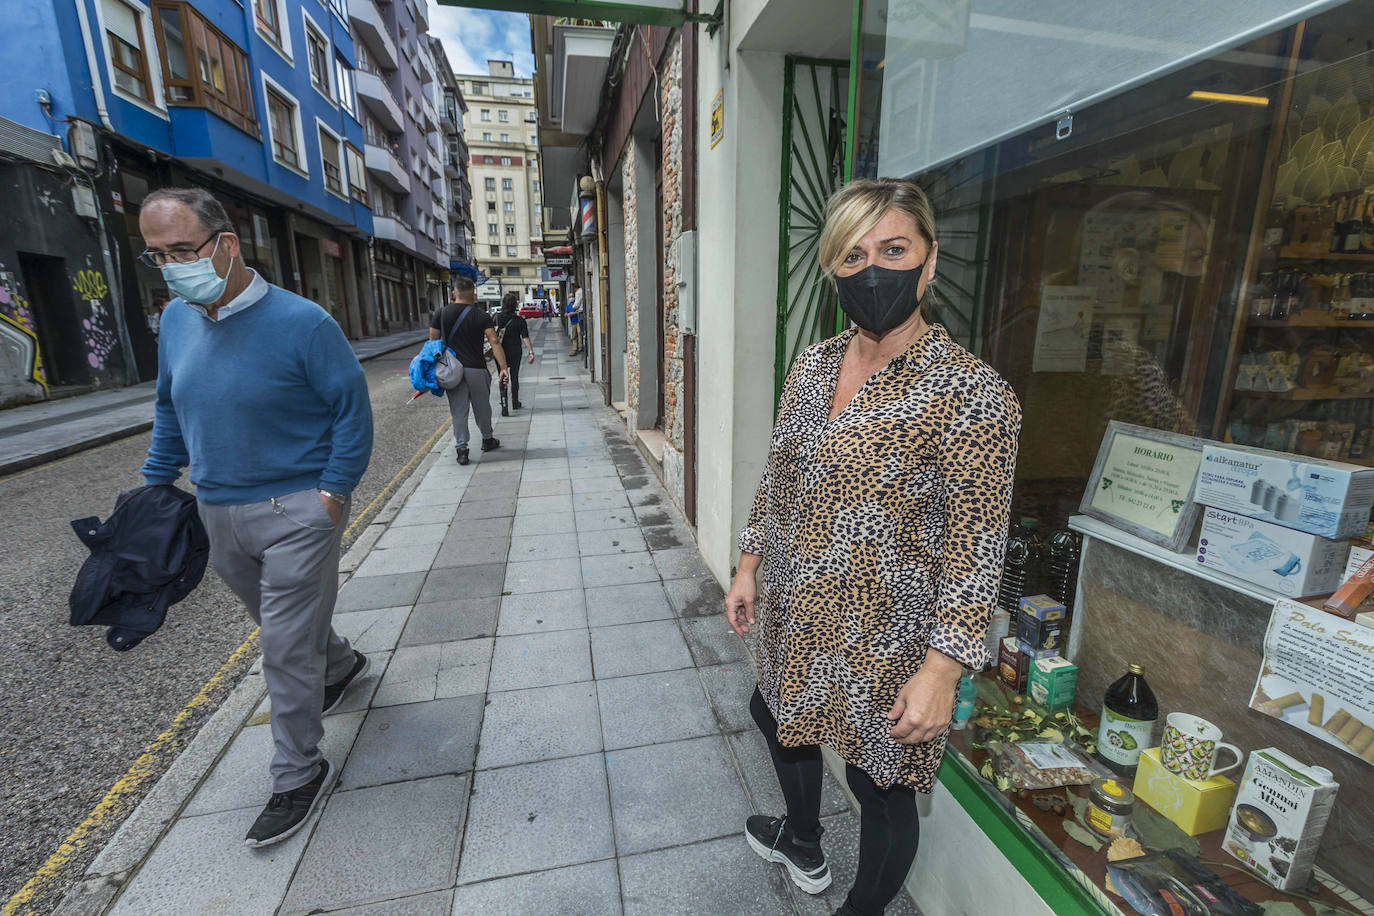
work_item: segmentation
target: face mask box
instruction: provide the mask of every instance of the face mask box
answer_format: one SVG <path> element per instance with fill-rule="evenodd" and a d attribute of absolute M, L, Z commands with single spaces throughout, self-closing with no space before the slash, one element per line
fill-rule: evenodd
<path fill-rule="evenodd" d="M 1280 890 L 1301 889 L 1307 885 L 1324 828 L 1332 810 L 1339 786 L 1325 769 L 1302 764 L 1285 753 L 1272 748 L 1251 752 L 1223 840 L 1223 849 L 1254 871 L 1265 881 Z"/>
<path fill-rule="evenodd" d="M 1345 542 L 1325 538 L 1214 508 L 1208 508 L 1204 514 L 1196 558 L 1199 564 L 1292 597 L 1302 597 L 1332 593 L 1340 586 L 1346 555 Z"/>
<path fill-rule="evenodd" d="M 1233 445 L 1205 445 L 1194 498 L 1197 503 L 1328 538 L 1347 538 L 1364 532 L 1368 525 L 1370 510 L 1374 503 L 1374 469 L 1313 458 Z"/>

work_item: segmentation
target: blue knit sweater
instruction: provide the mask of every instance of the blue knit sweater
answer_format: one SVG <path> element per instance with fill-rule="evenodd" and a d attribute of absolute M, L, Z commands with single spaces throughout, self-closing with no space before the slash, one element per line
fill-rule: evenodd
<path fill-rule="evenodd" d="M 148 483 L 173 483 L 186 465 L 200 501 L 218 505 L 242 505 L 317 486 L 349 494 L 356 486 L 370 459 L 373 432 L 370 400 L 363 369 L 338 324 L 318 305 L 273 285 L 255 305 L 215 322 L 176 299 L 161 314 L 156 408 L 152 439 L 142 472 Z"/>

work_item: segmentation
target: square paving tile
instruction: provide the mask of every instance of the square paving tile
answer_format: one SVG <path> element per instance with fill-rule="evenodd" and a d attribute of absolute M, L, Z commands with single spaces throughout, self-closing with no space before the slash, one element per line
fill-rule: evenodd
<path fill-rule="evenodd" d="M 260 805 L 193 817 L 181 817 L 159 843 L 110 911 L 113 916 L 146 916 L 152 914 L 227 914 L 231 916 L 257 916 L 275 912 L 286 892 L 297 863 L 306 847 L 313 825 L 309 823 L 294 836 L 265 850 L 249 849 L 241 840 L 260 812 Z"/>
<path fill-rule="evenodd" d="M 684 525 L 675 524 L 652 525 L 642 525 L 641 530 L 649 550 L 658 551 L 688 547 L 696 548 L 696 543 L 691 530 Z"/>
<path fill-rule="evenodd" d="M 716 734 L 718 727 L 695 670 L 685 669 L 597 681 L 605 748 L 617 749 Z"/>
<path fill-rule="evenodd" d="M 391 523 L 391 527 L 402 527 L 418 525 L 446 524 L 453 520 L 457 507 L 453 505 L 433 505 L 417 504 L 407 506 L 400 511 Z"/>
<path fill-rule="evenodd" d="M 511 533 L 513 517 L 508 516 L 494 518 L 457 520 L 450 524 L 447 536 L 465 539 L 510 538 Z"/>
<path fill-rule="evenodd" d="M 476 768 L 484 769 L 598 752 L 603 749 L 595 685 L 591 681 L 572 684 L 494 693 L 488 698 Z"/>
<path fill-rule="evenodd" d="M 321 828 L 315 833 L 288 892 L 283 913 L 306 913 L 353 903 L 371 902 L 446 888 L 453 881 L 469 783 L 467 777 L 445 776 L 334 794 L 323 813 Z"/>
<path fill-rule="evenodd" d="M 579 532 L 577 540 L 581 555 L 586 556 L 634 553 L 642 553 L 648 549 L 643 536 L 639 530 L 631 528 L 617 529 L 591 530 Z"/>
<path fill-rule="evenodd" d="M 567 495 L 572 492 L 570 481 L 566 479 L 536 480 L 521 479 L 518 495 L 521 498 L 558 495 Z"/>
<path fill-rule="evenodd" d="M 414 605 L 427 574 L 420 572 L 387 576 L 374 576 L 350 579 L 340 590 L 335 609 L 336 613 L 346 613 L 354 611 L 379 609 Z"/>
<path fill-rule="evenodd" d="M 595 492 L 575 493 L 573 497 L 574 508 L 580 512 L 612 509 L 627 508 L 630 504 L 623 490 L 613 492 Z"/>
<path fill-rule="evenodd" d="M 844 814 L 821 818 L 824 829 L 824 847 L 833 878 L 831 886 L 821 894 L 812 896 L 791 888 L 794 899 L 798 901 L 798 913 L 804 916 L 831 916 L 844 902 L 857 874 L 859 839 L 859 816 L 847 808 Z M 921 916 L 920 912 L 904 888 L 885 909 L 885 916 Z"/>
<path fill-rule="evenodd" d="M 527 463 L 522 476 L 522 483 L 556 480 L 569 481 L 570 473 L 565 463 L 560 467 L 544 467 L 532 468 Z"/>
<path fill-rule="evenodd" d="M 556 559 L 545 559 L 510 563 L 506 568 L 503 591 L 510 594 L 573 589 L 582 588 L 582 565 L 576 556 Z"/>
<path fill-rule="evenodd" d="M 697 668 L 704 684 L 712 707 L 720 723 L 723 731 L 730 732 L 756 728 L 748 707 L 753 693 L 757 686 L 757 677 L 752 664 L 748 662 L 738 662 L 729 664 Z"/>
<path fill-rule="evenodd" d="M 693 667 L 692 657 L 674 619 L 593 628 L 590 632 L 595 676 L 599 679 Z"/>
<path fill-rule="evenodd" d="M 511 562 L 558 559 L 579 556 L 578 539 L 575 534 L 570 532 L 562 534 L 545 534 L 523 535 L 512 538 L 509 558 Z"/>
<path fill-rule="evenodd" d="M 620 856 L 740 833 L 752 809 L 738 778 L 724 738 L 718 735 L 606 753 L 606 759 L 617 848 Z"/>
<path fill-rule="evenodd" d="M 385 675 L 372 700 L 372 707 L 390 706 L 485 693 L 493 640 L 488 638 L 399 648 L 392 656 Z"/>
<path fill-rule="evenodd" d="M 434 568 L 469 566 L 506 562 L 510 544 L 509 538 L 505 537 L 478 538 L 467 536 L 460 530 L 449 534 L 437 552 L 432 564 Z"/>
<path fill-rule="evenodd" d="M 601 492 L 622 492 L 624 488 L 618 475 L 613 474 L 593 477 L 580 475 L 572 480 L 572 493 L 579 494 Z"/>
<path fill-rule="evenodd" d="M 604 762 L 600 753 L 477 772 L 475 778 L 458 880 L 460 884 L 608 858 L 614 851 Z"/>
<path fill-rule="evenodd" d="M 659 582 L 659 574 L 650 557 L 648 552 L 631 554 L 621 554 L 581 557 L 581 565 L 583 584 L 589 588 L 643 582 Z"/>
<path fill-rule="evenodd" d="M 727 739 L 743 773 L 744 781 L 756 807 L 756 813 L 777 816 L 783 815 L 786 807 L 766 742 L 758 728 L 728 735 Z M 823 817 L 851 811 L 848 798 L 829 768 L 823 769 L 820 813 Z M 826 842 L 827 851 L 832 845 Z"/>
<path fill-rule="evenodd" d="M 711 575 L 710 571 L 701 558 L 700 551 L 694 546 L 652 552 L 652 559 L 661 576 L 665 580 L 699 578 Z"/>
<path fill-rule="evenodd" d="M 581 589 L 524 593 L 502 597 L 497 633 L 502 636 L 583 628 L 587 627 L 587 614 L 584 593 Z"/>
<path fill-rule="evenodd" d="M 600 627 L 672 618 L 672 612 L 666 596 L 660 583 L 654 582 L 627 584 L 586 589 L 588 624 L 593 627 Z"/>
<path fill-rule="evenodd" d="M 557 513 L 565 513 L 573 511 L 573 497 L 566 494 L 529 497 L 517 499 L 516 518 L 530 515 L 540 516 Z"/>
<path fill-rule="evenodd" d="M 530 536 L 554 534 L 568 534 L 576 531 L 577 527 L 574 512 L 543 515 L 526 515 L 515 519 L 512 530 L 513 536 Z"/>
<path fill-rule="evenodd" d="M 418 599 L 419 603 L 427 603 L 494 596 L 501 594 L 506 565 L 502 563 L 488 563 L 469 566 L 460 566 L 435 569 L 428 573 Z"/>
<path fill-rule="evenodd" d="M 411 896 L 339 910 L 330 910 L 330 916 L 451 916 L 453 891 L 446 890 L 433 893 Z"/>
<path fill-rule="evenodd" d="M 398 644 L 402 646 L 414 646 L 493 636 L 496 631 L 496 619 L 500 598 L 493 596 L 488 598 L 465 599 L 417 604 L 410 615 Z"/>
<path fill-rule="evenodd" d="M 427 480 L 414 490 L 407 501 L 407 505 L 438 505 L 451 506 L 459 504 L 462 500 L 468 485 L 466 481 L 458 484 L 446 479 L 441 479 L 433 482 Z"/>
<path fill-rule="evenodd" d="M 520 689 L 592 680 L 592 672 L 588 636 L 586 630 L 564 630 L 552 632 L 497 637 L 488 689 L 491 692 Z"/>
<path fill-rule="evenodd" d="M 376 548 L 381 549 L 422 546 L 441 543 L 449 528 L 448 524 L 438 523 L 436 524 L 408 526 L 400 528 L 389 528 L 377 541 Z"/>
<path fill-rule="evenodd" d="M 708 913 L 751 914 L 780 914 L 794 912 L 785 884 L 787 880 L 780 867 L 765 862 L 749 850 L 741 836 L 733 836 L 691 845 L 625 857 L 620 860 L 625 916 L 697 916 Z"/>
<path fill-rule="evenodd" d="M 426 545 L 371 550 L 354 574 L 356 578 L 428 571 L 439 551 L 439 545 L 435 543 Z"/>
<path fill-rule="evenodd" d="M 640 488 L 629 490 L 627 495 L 631 504 L 637 508 L 642 507 L 657 507 L 669 505 L 670 501 L 661 487 L 651 485 Z"/>
<path fill-rule="evenodd" d="M 629 508 L 616 508 L 614 509 L 584 509 L 576 512 L 577 531 L 581 532 L 614 529 L 639 528 L 639 521 Z"/>
<path fill-rule="evenodd" d="M 690 579 L 677 579 L 664 582 L 663 587 L 675 612 L 681 617 L 711 617 L 723 613 L 724 609 L 725 592 L 712 576 Z"/>
<path fill-rule="evenodd" d="M 245 807 L 261 807 L 271 795 L 271 779 L 268 768 L 274 750 L 270 725 L 263 724 L 245 728 L 235 737 L 209 775 L 193 795 L 182 816 L 188 817 Z M 336 767 L 342 766 L 363 721 L 364 713 L 360 711 L 346 714 L 335 714 L 324 719 L 325 734 L 320 744 L 321 753 Z"/>
<path fill-rule="evenodd" d="M 621 912 L 619 874 L 613 859 L 487 881 L 479 884 L 459 886 L 454 897 L 452 916 L 528 916 L 535 913 L 544 916 L 618 916 Z"/>
<path fill-rule="evenodd" d="M 339 614 L 333 618 L 332 625 L 335 632 L 349 641 L 353 648 L 366 654 L 394 650 L 411 610 L 409 606 Z"/>
<path fill-rule="evenodd" d="M 458 508 L 456 514 L 452 516 L 452 521 L 459 522 L 513 516 L 515 508 L 515 500 L 513 496 L 508 498 L 473 498 L 473 492 L 469 491 L 469 496 Z"/>
<path fill-rule="evenodd" d="M 680 622 L 695 664 L 700 667 L 746 662 L 748 658 L 748 649 L 743 639 L 736 634 L 722 613 L 711 617 L 685 618 Z"/>
<path fill-rule="evenodd" d="M 475 695 L 404 705 L 372 709 L 367 715 L 354 748 L 342 771 L 340 785 L 346 789 L 468 771 L 472 769 L 483 708 L 483 696 Z"/>

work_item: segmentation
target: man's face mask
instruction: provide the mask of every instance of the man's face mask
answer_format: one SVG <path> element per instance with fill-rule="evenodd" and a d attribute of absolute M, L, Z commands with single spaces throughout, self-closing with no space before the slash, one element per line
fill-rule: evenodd
<path fill-rule="evenodd" d="M 216 302 L 222 295 L 227 283 L 227 277 L 220 277 L 216 271 L 212 259 L 218 247 L 218 237 L 210 256 L 183 263 L 167 263 L 160 268 L 164 280 L 173 293 L 183 298 L 188 302 L 202 305 Z"/>
<path fill-rule="evenodd" d="M 909 269 L 894 269 L 871 265 L 849 276 L 836 278 L 841 308 L 858 327 L 868 332 L 880 335 L 904 323 L 919 307 L 923 297 L 918 296 L 919 282 L 930 255 L 919 266 Z"/>

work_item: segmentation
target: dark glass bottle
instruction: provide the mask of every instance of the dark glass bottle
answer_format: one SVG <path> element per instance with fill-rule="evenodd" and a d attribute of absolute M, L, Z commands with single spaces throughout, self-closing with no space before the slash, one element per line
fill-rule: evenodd
<path fill-rule="evenodd" d="M 1150 746 L 1155 723 L 1159 715 L 1157 699 L 1144 679 L 1142 666 L 1130 663 L 1127 674 L 1112 684 L 1105 693 L 1097 745 L 1097 755 L 1107 766 L 1120 775 L 1131 775 L 1135 773 L 1142 749 Z"/>

